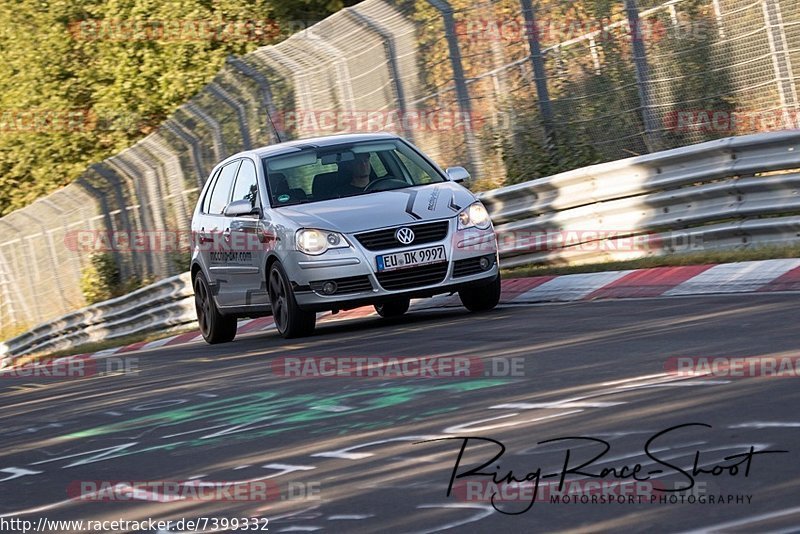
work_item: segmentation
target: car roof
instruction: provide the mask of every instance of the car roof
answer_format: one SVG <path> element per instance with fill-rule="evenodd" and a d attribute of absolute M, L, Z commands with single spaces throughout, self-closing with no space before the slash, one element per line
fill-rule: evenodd
<path fill-rule="evenodd" d="M 299 151 L 308 148 L 328 147 L 359 142 L 400 139 L 402 138 L 394 134 L 381 132 L 366 134 L 344 134 L 298 139 L 238 152 L 229 156 L 215 165 L 215 169 L 227 164 L 231 161 L 244 157 L 252 157 L 258 159 L 263 157 L 281 155 Z"/>
<path fill-rule="evenodd" d="M 344 134 L 293 140 L 266 146 L 246 151 L 258 157 L 262 157 L 287 153 L 306 148 L 316 148 L 376 140 L 399 139 L 399 136 L 388 133 L 373 133 L 369 134 Z"/>

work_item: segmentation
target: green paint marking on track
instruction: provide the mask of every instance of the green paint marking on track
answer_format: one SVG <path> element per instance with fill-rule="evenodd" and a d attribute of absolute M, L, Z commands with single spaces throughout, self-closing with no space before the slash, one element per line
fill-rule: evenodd
<path fill-rule="evenodd" d="M 115 458 L 159 450 L 213 446 L 224 442 L 252 440 L 291 431 L 307 432 L 311 434 L 352 432 L 390 427 L 402 421 L 425 419 L 421 416 L 395 414 L 383 421 L 348 422 L 351 416 L 401 405 L 431 393 L 458 393 L 505 385 L 508 381 L 495 379 L 480 379 L 433 385 L 401 385 L 389 387 L 372 387 L 322 398 L 316 395 L 302 395 L 288 396 L 281 391 L 260 392 L 204 402 L 195 406 L 183 406 L 117 423 L 99 426 L 65 435 L 62 440 L 84 439 L 133 431 L 158 440 L 157 428 L 166 428 L 171 433 L 179 434 L 178 425 L 202 421 L 206 429 L 199 432 L 207 436 L 121 450 L 116 454 L 102 459 Z M 339 425 L 329 425 L 322 428 L 308 428 L 309 423 L 336 418 L 348 415 Z M 339 405 L 353 406 L 349 411 L 323 411 L 312 407 Z M 459 407 L 434 410 L 441 413 Z"/>

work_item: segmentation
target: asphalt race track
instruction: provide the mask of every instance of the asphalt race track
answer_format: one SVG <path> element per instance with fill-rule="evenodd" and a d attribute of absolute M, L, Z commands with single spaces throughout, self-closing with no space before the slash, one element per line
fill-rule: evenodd
<path fill-rule="evenodd" d="M 708 529 L 729 532 L 796 531 L 800 526 L 800 391 L 797 378 L 680 376 L 665 371 L 669 357 L 797 356 L 800 352 L 800 302 L 795 294 L 749 295 L 584 302 L 533 306 L 506 305 L 478 316 L 457 308 L 415 312 L 393 322 L 370 317 L 320 325 L 314 337 L 285 343 L 274 331 L 248 334 L 227 345 L 192 344 L 128 354 L 126 370 L 107 373 L 108 366 L 86 378 L 4 378 L 0 383 L 2 404 L 1 515 L 29 519 L 116 519 L 269 518 L 269 532 L 427 532 L 574 531 L 677 532 Z M 463 440 L 421 441 L 458 436 L 494 439 L 505 444 L 498 480 L 511 469 L 518 479 L 541 468 L 542 477 L 588 462 L 603 451 L 602 442 L 583 439 L 536 443 L 563 437 L 589 437 L 608 442 L 610 450 L 585 468 L 595 474 L 608 467 L 606 479 L 622 479 L 642 463 L 642 471 L 662 469 L 634 493 L 640 502 L 534 502 L 511 493 L 491 505 L 491 477 L 461 477 L 448 498 L 447 488 Z M 275 372 L 275 360 L 299 356 L 479 357 L 484 369 L 466 377 L 287 377 Z M 93 482 L 193 481 L 221 483 L 239 481 L 267 484 L 270 498 L 169 500 L 155 493 L 92 499 L 74 489 Z M 491 459 L 499 446 L 473 439 L 461 461 L 460 474 Z M 752 446 L 754 451 L 783 450 L 787 453 L 753 454 L 748 466 L 686 476 L 676 470 L 734 465 Z M 658 432 L 689 423 L 711 424 L 673 429 L 653 442 L 650 453 L 677 469 L 655 463 L 645 455 L 645 443 Z M 684 487 L 692 477 L 697 485 L 689 493 L 663 492 Z M 540 497 L 559 477 L 541 478 Z M 659 502 L 664 495 L 681 496 L 684 502 Z M 564 480 L 594 480 L 569 472 Z M 494 473 L 496 461 L 483 471 Z"/>

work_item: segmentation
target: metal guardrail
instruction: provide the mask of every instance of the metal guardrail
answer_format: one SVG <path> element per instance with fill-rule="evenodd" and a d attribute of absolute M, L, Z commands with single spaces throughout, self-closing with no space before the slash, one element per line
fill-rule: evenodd
<path fill-rule="evenodd" d="M 479 196 L 490 212 L 500 237 L 501 251 L 504 266 L 510 267 L 533 263 L 575 263 L 618 260 L 696 250 L 740 248 L 770 244 L 788 244 L 800 242 L 800 173 L 790 172 L 800 168 L 800 129 L 724 139 L 578 169 L 561 174 L 490 191 Z M 623 239 L 630 244 L 621 247 Z"/>
<path fill-rule="evenodd" d="M 537 263 L 575 263 L 604 261 L 665 254 L 700 248 L 707 250 L 800 242 L 800 173 L 789 172 L 800 168 L 800 130 L 796 130 L 729 138 L 580 169 L 483 193 L 480 197 L 490 211 L 500 237 L 501 255 L 505 267 Z M 184 273 L 115 299 L 105 301 L 42 324 L 0 345 L 0 355 L 8 362 L 14 357 L 44 350 L 54 350 L 88 342 L 118 337 L 195 321 L 190 273 Z M 620 242 L 638 237 L 641 247 L 621 247 Z M 531 238 L 559 236 L 531 247 Z M 575 240 L 562 238 L 573 233 Z"/>
<path fill-rule="evenodd" d="M 16 357 L 48 350 L 53 351 L 92 342 L 117 338 L 146 331 L 162 330 L 169 327 L 196 321 L 190 273 L 187 272 L 158 282 L 123 296 L 98 303 L 47 322 L 0 344 L 0 366 L 7 365 Z"/>

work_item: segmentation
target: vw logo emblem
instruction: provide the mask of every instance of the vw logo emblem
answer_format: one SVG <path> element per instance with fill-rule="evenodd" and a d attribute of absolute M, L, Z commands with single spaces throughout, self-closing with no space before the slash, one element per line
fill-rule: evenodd
<path fill-rule="evenodd" d="M 412 243 L 415 238 L 415 234 L 410 228 L 404 227 L 399 229 L 395 233 L 395 237 L 400 244 L 408 245 Z"/>

